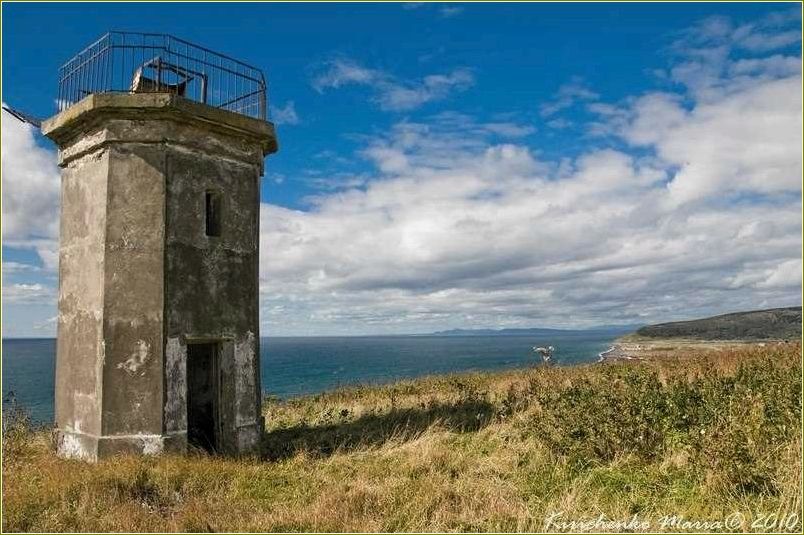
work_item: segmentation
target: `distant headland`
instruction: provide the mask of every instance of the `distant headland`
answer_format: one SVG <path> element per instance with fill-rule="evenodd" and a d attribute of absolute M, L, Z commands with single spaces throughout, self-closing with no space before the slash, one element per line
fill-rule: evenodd
<path fill-rule="evenodd" d="M 728 340 L 751 341 L 800 339 L 802 330 L 802 306 L 795 307 L 779 308 L 731 313 L 695 320 L 671 322 L 645 326 L 636 330 L 635 337 L 646 338 L 683 338 L 695 340 Z"/>
<path fill-rule="evenodd" d="M 566 329 L 544 328 L 514 328 L 492 329 L 455 329 L 440 331 L 425 334 L 421 336 L 542 336 L 554 334 L 581 333 L 591 333 L 604 332 L 614 334 L 622 334 L 631 333 L 641 327 L 641 325 L 615 325 L 613 326 L 602 326 L 585 329 Z"/>

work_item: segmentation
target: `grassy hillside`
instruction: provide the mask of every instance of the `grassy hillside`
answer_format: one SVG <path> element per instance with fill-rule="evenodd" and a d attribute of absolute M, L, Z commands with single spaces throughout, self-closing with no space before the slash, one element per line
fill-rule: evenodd
<path fill-rule="evenodd" d="M 6 430 L 3 448 L 3 531 L 540 531 L 545 529 L 546 515 L 564 512 L 555 521 L 592 518 L 627 519 L 635 515 L 652 522 L 650 530 L 678 531 L 678 527 L 659 525 L 661 515 L 682 515 L 689 519 L 719 519 L 738 510 L 743 516 L 742 531 L 763 514 L 778 514 L 800 531 L 800 517 L 785 516 L 801 510 L 801 366 L 799 344 L 772 345 L 647 362 L 561 368 L 540 367 L 503 373 L 442 376 L 384 386 L 347 389 L 265 406 L 268 427 L 263 457 L 234 460 L 201 455 L 148 458 L 120 457 L 91 466 L 54 457 L 47 433 L 27 430 L 23 422 Z"/>
<path fill-rule="evenodd" d="M 681 338 L 703 340 L 799 340 L 802 332 L 802 307 L 790 307 L 728 314 L 702 319 L 667 323 L 645 326 L 636 331 L 637 336 L 648 338 Z"/>

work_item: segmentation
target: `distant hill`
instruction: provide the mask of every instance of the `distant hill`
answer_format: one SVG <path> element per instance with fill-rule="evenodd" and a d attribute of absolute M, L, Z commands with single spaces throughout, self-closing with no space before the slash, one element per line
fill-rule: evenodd
<path fill-rule="evenodd" d="M 540 328 L 516 328 L 494 329 L 455 329 L 435 332 L 428 334 L 431 336 L 535 336 L 565 333 L 585 333 L 602 332 L 614 334 L 633 332 L 638 326 L 636 325 L 629 325 L 627 326 L 603 326 L 587 329 L 562 329 Z"/>
<path fill-rule="evenodd" d="M 635 331 L 637 336 L 653 338 L 684 338 L 702 340 L 762 340 L 797 339 L 801 337 L 802 319 L 802 307 L 791 307 L 733 313 L 695 320 L 673 322 L 644 326 Z"/>

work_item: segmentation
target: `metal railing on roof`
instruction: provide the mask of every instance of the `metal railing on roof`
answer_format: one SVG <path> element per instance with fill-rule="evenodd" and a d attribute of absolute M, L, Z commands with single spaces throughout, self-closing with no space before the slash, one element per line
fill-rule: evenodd
<path fill-rule="evenodd" d="M 115 31 L 106 34 L 59 68 L 58 112 L 63 111 L 90 94 L 114 92 L 136 93 L 140 92 L 173 93 L 194 101 L 262 120 L 266 120 L 266 82 L 261 70 L 229 57 L 165 34 L 122 32 Z"/>

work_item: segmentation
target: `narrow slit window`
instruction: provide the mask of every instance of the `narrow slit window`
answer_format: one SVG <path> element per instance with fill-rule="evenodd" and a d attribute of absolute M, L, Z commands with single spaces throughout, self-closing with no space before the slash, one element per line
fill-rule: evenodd
<path fill-rule="evenodd" d="M 221 233 L 221 197 L 219 193 L 214 191 L 207 191 L 205 194 L 205 231 L 207 236 L 219 237 Z"/>

